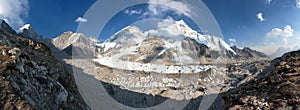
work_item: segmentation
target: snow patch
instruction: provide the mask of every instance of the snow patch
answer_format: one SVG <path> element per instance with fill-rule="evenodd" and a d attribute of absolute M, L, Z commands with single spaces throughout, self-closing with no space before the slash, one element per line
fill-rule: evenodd
<path fill-rule="evenodd" d="M 19 27 L 19 31 L 23 31 L 25 29 L 29 30 L 29 29 L 31 25 L 30 24 L 26 24 L 20 28 Z"/>

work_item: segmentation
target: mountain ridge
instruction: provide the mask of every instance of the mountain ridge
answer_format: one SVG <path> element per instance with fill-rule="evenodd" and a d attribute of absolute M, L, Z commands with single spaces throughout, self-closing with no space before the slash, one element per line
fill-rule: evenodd
<path fill-rule="evenodd" d="M 143 61 L 151 61 L 148 59 L 160 58 L 164 61 L 173 61 L 177 62 L 181 59 L 185 59 L 186 62 L 191 61 L 199 61 L 199 57 L 201 62 L 213 62 L 216 58 L 220 61 L 224 61 L 224 59 L 234 58 L 236 59 L 242 57 L 245 59 L 249 58 L 253 58 L 266 57 L 265 54 L 245 48 L 243 55 L 240 52 L 238 57 L 237 52 L 233 49 L 221 38 L 215 36 L 199 34 L 197 31 L 193 30 L 182 20 L 180 20 L 172 24 L 160 28 L 155 30 L 151 29 L 150 30 L 142 31 L 136 26 L 128 26 L 122 29 L 106 40 L 101 44 L 97 45 L 101 51 L 98 55 L 105 56 L 109 56 L 114 55 L 114 52 L 119 52 L 118 55 L 113 56 L 118 59 L 131 59 L 131 61 L 139 61 L 139 59 L 144 59 Z M 246 50 L 249 50 L 248 54 L 253 56 L 242 56 L 246 54 Z M 155 49 L 156 48 L 163 48 L 163 50 Z M 150 55 L 153 51 L 155 55 Z M 205 56 L 203 53 L 205 50 Z M 177 56 L 178 60 L 175 59 Z M 147 45 L 149 46 L 142 46 Z M 204 45 L 206 46 L 199 46 Z M 204 47 L 207 46 L 207 48 Z M 144 63 L 150 63 L 146 62 Z"/>
<path fill-rule="evenodd" d="M 18 34 L 18 35 L 28 39 L 33 40 L 37 42 L 42 42 L 40 43 L 44 42 L 44 40 L 42 36 L 37 34 L 34 29 L 30 24 L 25 24 L 25 25 L 20 28 L 19 27 Z"/>
<path fill-rule="evenodd" d="M 272 58 L 276 58 L 281 56 L 285 53 L 292 51 L 295 51 L 300 49 L 300 47 L 299 46 L 296 46 L 292 47 L 279 47 L 275 52 L 270 55 L 268 55 Z"/>

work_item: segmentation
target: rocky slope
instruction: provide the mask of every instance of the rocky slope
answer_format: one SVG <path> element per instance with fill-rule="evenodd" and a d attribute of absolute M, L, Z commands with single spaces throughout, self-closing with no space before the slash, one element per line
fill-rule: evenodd
<path fill-rule="evenodd" d="M 264 76 L 258 77 L 251 81 L 247 83 L 242 85 L 237 89 L 229 92 L 223 97 L 225 101 L 225 108 L 234 110 L 237 109 L 275 109 L 292 110 L 296 110 L 300 109 L 300 95 L 299 97 L 300 91 L 300 51 L 294 51 L 284 54 L 282 57 L 274 59 L 271 66 L 268 68 L 269 72 L 267 72 Z"/>
<path fill-rule="evenodd" d="M 10 110 L 17 109 L 22 109 L 26 110 L 33 109 L 88 109 L 88 107 L 83 100 L 80 95 L 75 84 L 72 73 L 68 72 L 65 68 L 63 64 L 59 62 L 52 56 L 49 48 L 43 44 L 17 36 L 11 32 L 7 32 L 7 27 L 0 29 L 0 109 Z"/>

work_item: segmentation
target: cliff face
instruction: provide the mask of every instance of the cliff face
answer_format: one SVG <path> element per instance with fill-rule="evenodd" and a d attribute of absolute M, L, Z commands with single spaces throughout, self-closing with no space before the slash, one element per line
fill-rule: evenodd
<path fill-rule="evenodd" d="M 256 79 L 246 84 L 241 86 L 241 89 L 224 97 L 226 103 L 225 106 L 228 109 L 282 109 L 286 110 L 289 109 L 296 110 L 300 109 L 300 95 L 299 97 L 300 91 L 300 50 L 284 54 L 283 56 L 272 61 L 272 65 L 269 69 L 271 70 L 265 76 L 259 79 Z"/>
<path fill-rule="evenodd" d="M 55 109 L 88 109 L 88 107 L 83 100 L 80 95 L 77 89 L 73 76 L 64 66 L 64 65 L 57 60 L 51 55 L 51 51 L 46 45 L 29 40 L 15 35 L 0 28 L 0 109 Z"/>

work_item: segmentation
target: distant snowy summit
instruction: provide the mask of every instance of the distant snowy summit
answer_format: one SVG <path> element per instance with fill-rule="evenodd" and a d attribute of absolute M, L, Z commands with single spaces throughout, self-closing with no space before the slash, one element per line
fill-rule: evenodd
<path fill-rule="evenodd" d="M 53 44 L 54 47 L 66 53 L 70 56 L 74 57 L 94 57 L 95 55 L 95 47 L 96 49 L 95 43 L 96 45 L 99 41 L 95 39 L 92 37 L 87 37 L 82 33 L 75 33 L 68 31 L 70 32 L 65 32 L 59 36 L 50 40 L 51 44 Z"/>
<path fill-rule="evenodd" d="M 220 38 L 215 36 L 201 34 L 196 31 L 192 29 L 182 20 L 180 20 L 172 24 L 161 27 L 157 29 L 152 29 L 143 31 L 136 26 L 128 26 L 116 33 L 112 36 L 102 43 L 96 46 L 101 49 L 98 52 L 98 57 L 94 61 L 102 65 L 110 67 L 116 69 L 151 72 L 162 73 L 192 73 L 196 72 L 207 71 L 215 66 L 209 66 L 218 60 L 220 63 L 225 61 L 222 59 L 227 59 L 227 54 L 236 55 L 236 52 L 224 41 Z"/>
<path fill-rule="evenodd" d="M 274 58 L 282 56 L 283 54 L 288 52 L 300 50 L 300 47 L 299 46 L 295 46 L 293 47 L 279 47 L 275 52 L 270 55 L 268 55 L 272 58 Z"/>
<path fill-rule="evenodd" d="M 182 20 L 181 20 L 179 21 L 178 21 L 173 24 L 154 30 L 153 29 L 143 32 L 137 27 L 135 26 L 129 26 L 123 29 L 115 34 L 107 40 L 104 42 L 103 47 L 105 48 L 104 51 L 109 50 L 107 49 L 117 47 L 116 43 L 126 42 L 124 41 L 132 40 L 136 42 L 136 43 L 140 43 L 144 42 L 142 40 L 148 39 L 152 37 L 160 38 L 165 40 L 169 43 L 173 41 L 174 42 L 179 43 L 185 40 L 185 39 L 189 39 L 193 40 L 198 43 L 201 44 L 207 45 L 210 49 L 217 51 L 224 51 L 226 50 L 234 54 L 237 54 L 230 47 L 222 38 L 214 36 L 201 34 L 196 31 L 192 29 Z M 174 44 L 169 46 L 176 46 L 181 47 L 181 46 Z"/>
<path fill-rule="evenodd" d="M 43 37 L 40 35 L 38 35 L 30 24 L 26 24 L 20 28 L 19 29 L 17 32 L 18 32 L 18 35 L 28 39 L 33 40 L 37 42 L 43 42 Z"/>

